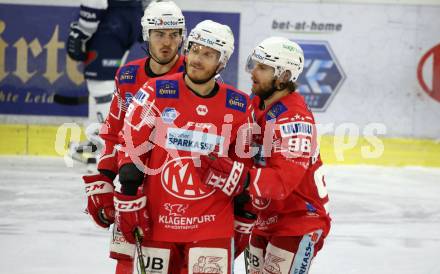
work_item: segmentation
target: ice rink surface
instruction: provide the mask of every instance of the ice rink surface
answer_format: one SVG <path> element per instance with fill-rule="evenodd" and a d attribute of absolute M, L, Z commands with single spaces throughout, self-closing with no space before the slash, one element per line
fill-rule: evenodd
<path fill-rule="evenodd" d="M 331 203 L 333 223 L 331 232 L 322 251 L 318 255 L 312 267 L 311 274 L 349 274 L 353 273 L 406 274 L 440 274 L 440 169 L 432 169 L 416 167 L 392 168 L 365 166 L 327 166 L 327 182 Z M 95 227 L 84 212 L 85 196 L 81 176 L 86 170 L 80 165 L 68 169 L 61 158 L 25 157 L 0 157 L 0 273 L 17 274 L 87 274 L 114 273 L 114 262 L 107 258 L 108 251 L 109 232 Z M 242 258 L 236 261 L 235 273 L 244 274 Z"/>

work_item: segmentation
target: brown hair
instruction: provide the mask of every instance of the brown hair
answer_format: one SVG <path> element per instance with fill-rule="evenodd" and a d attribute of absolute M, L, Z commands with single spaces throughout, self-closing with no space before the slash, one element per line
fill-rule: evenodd
<path fill-rule="evenodd" d="M 291 92 L 295 92 L 297 90 L 298 86 L 298 84 L 296 82 L 290 81 L 288 82 L 287 82 L 286 86 L 290 93 Z"/>
<path fill-rule="evenodd" d="M 279 90 L 285 89 L 285 88 L 289 90 L 290 93 L 296 91 L 298 87 L 298 84 L 297 83 L 292 81 L 287 81 L 289 82 L 280 83 L 279 86 Z"/>

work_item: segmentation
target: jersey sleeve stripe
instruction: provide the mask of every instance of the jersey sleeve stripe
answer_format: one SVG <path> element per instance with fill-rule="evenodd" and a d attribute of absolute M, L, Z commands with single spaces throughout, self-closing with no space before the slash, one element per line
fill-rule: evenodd
<path fill-rule="evenodd" d="M 257 171 L 256 175 L 253 181 L 253 185 L 255 189 L 257 196 L 260 196 L 261 198 L 261 193 L 259 188 L 258 186 L 258 182 L 261 172 L 261 168 L 258 168 Z"/>

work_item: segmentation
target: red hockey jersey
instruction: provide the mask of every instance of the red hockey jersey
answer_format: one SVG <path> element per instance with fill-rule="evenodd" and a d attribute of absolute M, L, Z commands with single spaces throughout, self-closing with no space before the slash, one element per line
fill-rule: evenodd
<path fill-rule="evenodd" d="M 128 109 L 123 131 L 124 146 L 119 156 L 120 166 L 129 163 L 134 163 L 145 172 L 144 191 L 148 199 L 147 207 L 152 221 L 152 241 L 187 242 L 208 239 L 229 237 L 233 236 L 233 204 L 231 198 L 221 191 L 209 187 L 202 183 L 195 169 L 195 162 L 199 155 L 214 151 L 236 158 L 235 153 L 242 148 L 234 143 L 245 143 L 245 138 L 237 137 L 248 133 L 252 106 L 248 96 L 244 93 L 226 84 L 217 83 L 215 89 L 208 96 L 202 97 L 191 90 L 185 85 L 183 73 L 153 79 L 145 84 L 136 95 Z"/>
<path fill-rule="evenodd" d="M 127 108 L 136 92 L 150 79 L 154 77 L 147 74 L 147 66 L 150 58 L 148 57 L 132 61 L 121 67 L 118 70 L 115 77 L 115 90 L 110 107 L 110 111 L 108 116 L 100 131 L 100 136 L 104 141 L 104 145 L 98 166 L 98 170 L 103 169 L 109 170 L 118 173 L 117 156 L 117 144 L 119 146 L 118 135 L 122 128 Z M 178 60 L 167 74 L 168 75 L 183 71 L 184 69 L 184 56 L 180 56 Z"/>
<path fill-rule="evenodd" d="M 322 172 L 320 168 L 322 164 L 317 143 L 317 135 L 314 118 L 306 105 L 302 96 L 298 93 L 294 92 L 282 98 L 278 101 L 268 106 L 263 110 L 259 110 L 260 98 L 256 96 L 253 100 L 257 123 L 261 128 L 261 135 L 254 135 L 254 144 L 260 147 L 259 152 L 255 158 L 256 168 L 251 170 L 249 191 L 253 198 L 253 205 L 260 210 L 258 219 L 254 228 L 254 233 L 264 235 L 292 236 L 303 235 L 316 229 L 323 229 L 324 236 L 328 233 L 330 226 L 330 218 L 327 211 L 328 197 Z"/>

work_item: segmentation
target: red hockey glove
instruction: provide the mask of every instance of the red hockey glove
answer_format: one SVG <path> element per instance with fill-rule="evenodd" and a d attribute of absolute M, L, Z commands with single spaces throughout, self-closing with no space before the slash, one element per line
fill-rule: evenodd
<path fill-rule="evenodd" d="M 85 190 L 88 197 L 87 206 L 87 212 L 92 218 L 96 224 L 104 228 L 108 228 L 114 221 L 114 214 L 113 195 L 114 187 L 111 179 L 107 177 L 102 174 L 98 174 L 94 175 L 87 175 L 83 176 L 84 183 L 86 184 Z"/>
<path fill-rule="evenodd" d="M 249 195 L 245 191 L 243 193 L 234 198 L 234 232 L 235 254 L 235 258 L 237 258 L 249 244 L 249 239 L 254 225 L 257 218 L 257 213 L 255 209 L 252 205 L 251 199 Z"/>
<path fill-rule="evenodd" d="M 144 240 L 150 233 L 150 221 L 146 206 L 147 201 L 147 197 L 143 194 L 139 194 L 135 196 L 126 195 L 116 192 L 115 191 L 114 204 L 116 210 L 115 219 L 116 223 L 124 237 L 127 241 L 134 244 L 135 242 L 134 231 L 138 228 Z"/>
<path fill-rule="evenodd" d="M 216 154 L 200 155 L 200 167 L 195 167 L 203 183 L 212 187 L 219 189 L 229 196 L 235 196 L 239 194 L 247 187 L 249 178 L 248 177 L 248 170 L 242 162 L 233 161 L 227 157 L 218 157 Z"/>

